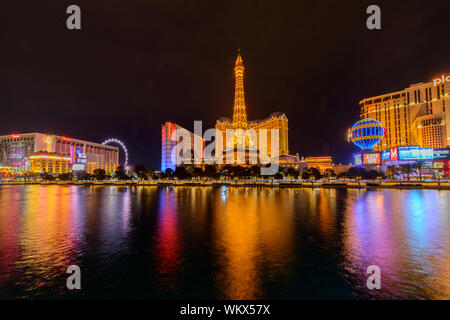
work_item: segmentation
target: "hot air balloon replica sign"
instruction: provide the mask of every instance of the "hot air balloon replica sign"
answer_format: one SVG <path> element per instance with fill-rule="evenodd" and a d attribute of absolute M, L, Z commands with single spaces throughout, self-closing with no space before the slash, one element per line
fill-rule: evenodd
<path fill-rule="evenodd" d="M 349 131 L 348 134 L 348 140 L 352 142 L 361 149 L 361 153 L 354 155 L 356 165 L 379 165 L 381 162 L 381 156 L 379 152 L 374 152 L 373 147 L 379 143 L 380 143 L 385 134 L 385 130 L 380 122 L 370 118 L 365 118 L 355 123 Z"/>

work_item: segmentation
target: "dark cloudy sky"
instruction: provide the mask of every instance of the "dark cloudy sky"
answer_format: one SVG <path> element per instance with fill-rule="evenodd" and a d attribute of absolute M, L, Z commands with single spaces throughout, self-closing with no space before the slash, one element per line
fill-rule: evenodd
<path fill-rule="evenodd" d="M 346 142 L 346 129 L 359 119 L 358 101 L 363 98 L 405 88 L 413 83 L 430 80 L 433 76 L 450 72 L 449 0 L 441 1 L 248 1 L 104 0 L 81 1 L 77 0 L 8 1 L 2 4 L 0 20 L 0 135 L 15 132 L 41 132 L 58 134 L 100 142 L 107 137 L 119 137 L 129 146 L 132 163 L 160 168 L 160 124 L 168 120 L 174 121 L 191 130 L 194 120 L 203 120 L 206 127 L 213 127 L 217 118 L 232 115 L 234 87 L 233 68 L 237 48 L 241 48 L 245 66 L 245 84 L 248 119 L 261 119 L 276 111 L 284 111 L 289 119 L 290 152 L 306 156 L 331 155 L 339 162 L 348 162 L 356 148 Z M 369 31 L 366 27 L 366 7 L 377 3 L 382 9 L 382 31 Z M 71 31 L 66 28 L 66 7 L 71 4 L 80 5 L 82 12 L 82 31 Z"/>

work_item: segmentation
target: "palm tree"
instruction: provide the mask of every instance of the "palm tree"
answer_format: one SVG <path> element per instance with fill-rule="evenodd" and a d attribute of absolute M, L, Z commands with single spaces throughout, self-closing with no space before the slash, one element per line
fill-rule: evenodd
<path fill-rule="evenodd" d="M 297 179 L 300 173 L 299 172 L 297 169 L 290 167 L 289 169 L 288 167 L 287 173 L 288 177 L 290 177 L 292 179 Z"/>
<path fill-rule="evenodd" d="M 176 169 L 174 173 L 175 177 L 179 179 L 185 179 L 189 177 L 190 176 L 189 174 L 183 166 L 178 166 L 180 167 L 176 167 Z"/>
<path fill-rule="evenodd" d="M 310 177 L 310 173 L 306 167 L 305 170 L 304 168 L 301 174 L 302 179 L 304 180 L 308 180 Z"/>
<path fill-rule="evenodd" d="M 216 166 L 212 165 L 207 165 L 205 166 L 204 175 L 207 177 L 212 179 L 217 177 L 217 170 Z"/>
<path fill-rule="evenodd" d="M 410 164 L 403 164 L 405 165 L 401 165 L 401 171 L 402 173 L 407 175 L 407 181 L 411 180 L 410 179 L 410 174 L 415 171 L 414 170 L 413 166 Z"/>
<path fill-rule="evenodd" d="M 106 171 L 103 169 L 95 169 L 93 173 L 93 177 L 94 176 L 96 180 L 105 180 L 106 176 Z"/>
<path fill-rule="evenodd" d="M 192 176 L 196 178 L 200 178 L 203 174 L 203 172 L 202 168 L 198 167 L 194 167 L 192 171 Z"/>
<path fill-rule="evenodd" d="M 423 163 L 420 159 L 419 161 L 415 162 L 412 167 L 415 169 L 418 169 L 419 173 L 419 181 L 422 181 L 422 173 Z"/>
<path fill-rule="evenodd" d="M 250 169 L 250 176 L 254 179 L 258 178 L 260 175 L 260 167 L 256 165 L 253 165 Z"/>
<path fill-rule="evenodd" d="M 395 175 L 397 170 L 396 171 L 396 167 L 392 166 L 388 166 L 386 169 L 386 175 L 389 179 L 393 180 L 395 179 Z"/>
<path fill-rule="evenodd" d="M 142 165 L 137 165 L 134 169 L 134 171 L 139 179 L 144 180 L 142 179 L 147 179 L 147 169 Z"/>
<path fill-rule="evenodd" d="M 165 178 L 172 178 L 174 174 L 174 170 L 170 168 L 167 168 L 165 171 Z"/>
<path fill-rule="evenodd" d="M 332 169 L 326 169 L 324 173 L 324 174 L 328 180 L 329 179 L 336 177 L 335 171 Z"/>
<path fill-rule="evenodd" d="M 279 180 L 283 179 L 284 176 L 283 175 L 279 170 L 274 176 L 274 179 Z"/>
<path fill-rule="evenodd" d="M 116 169 L 115 174 L 114 172 L 114 177 L 119 180 L 128 180 L 129 178 L 126 173 L 124 167 L 121 165 L 119 165 Z M 100 178 L 99 180 L 101 180 Z M 94 173 L 95 175 L 95 172 Z"/>

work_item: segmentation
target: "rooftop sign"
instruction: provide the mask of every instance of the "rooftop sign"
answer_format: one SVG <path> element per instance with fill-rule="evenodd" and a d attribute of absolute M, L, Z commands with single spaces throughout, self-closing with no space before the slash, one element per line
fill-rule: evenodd
<path fill-rule="evenodd" d="M 442 75 L 441 78 L 436 78 L 433 80 L 434 86 L 436 86 L 442 84 L 446 82 L 450 82 L 450 75 L 444 76 L 446 75 Z"/>

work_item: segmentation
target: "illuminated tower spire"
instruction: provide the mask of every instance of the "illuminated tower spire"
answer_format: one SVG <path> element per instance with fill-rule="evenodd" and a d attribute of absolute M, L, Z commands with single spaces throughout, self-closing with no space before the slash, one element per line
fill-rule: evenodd
<path fill-rule="evenodd" d="M 244 81 L 243 83 L 244 68 L 243 61 L 240 54 L 240 49 L 238 49 L 238 56 L 236 60 L 236 64 L 234 69 L 235 73 L 235 96 L 234 101 L 233 124 L 233 128 L 239 128 L 246 129 L 248 126 L 246 111 L 244 92 Z"/>

